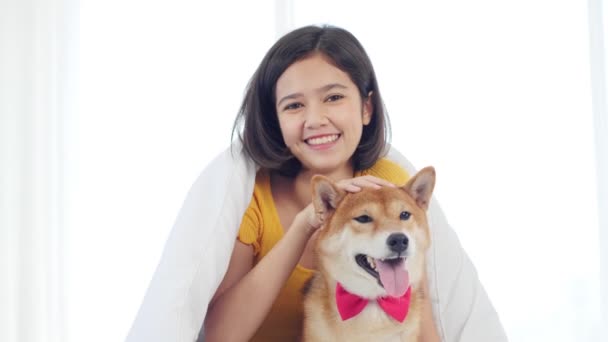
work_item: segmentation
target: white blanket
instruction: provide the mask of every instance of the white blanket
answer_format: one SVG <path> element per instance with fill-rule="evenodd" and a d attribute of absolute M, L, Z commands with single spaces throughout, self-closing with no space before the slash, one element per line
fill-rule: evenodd
<path fill-rule="evenodd" d="M 252 161 L 245 157 L 240 144 L 236 143 L 208 165 L 190 189 L 167 242 L 160 262 L 127 338 L 128 342 L 195 341 L 202 326 L 209 302 L 226 271 L 242 216 L 250 202 L 253 191 L 256 169 Z M 442 341 L 484 342 L 508 340 L 497 315 L 478 278 L 475 268 L 464 251 L 453 229 L 449 226 L 437 201 L 433 199 L 428 212 L 431 231 L 432 244 L 428 254 L 428 276 L 435 321 Z M 398 163 L 412 175 L 416 170 L 399 152 L 391 148 L 387 157 Z"/>

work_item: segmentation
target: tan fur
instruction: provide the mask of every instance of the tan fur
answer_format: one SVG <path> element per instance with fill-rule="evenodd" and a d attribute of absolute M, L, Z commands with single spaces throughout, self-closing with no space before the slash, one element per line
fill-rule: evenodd
<path fill-rule="evenodd" d="M 318 269 L 307 290 L 304 302 L 304 322 L 303 341 L 418 341 L 423 291 L 418 288 L 425 272 L 425 255 L 430 243 L 430 235 L 427 221 L 426 212 L 435 181 L 435 171 L 431 166 L 420 171 L 402 188 L 384 188 L 377 190 L 365 189 L 357 193 L 346 193 L 324 176 L 315 176 L 312 181 L 314 210 L 323 213 L 325 224 L 319 235 L 315 249 Z M 384 313 L 373 300 L 386 293 L 374 277 L 365 272 L 355 261 L 355 254 L 382 253 L 382 242 L 389 233 L 402 232 L 408 236 L 410 243 L 405 265 L 409 273 L 412 294 L 409 312 L 404 322 L 400 323 Z M 342 321 L 335 304 L 335 288 L 338 281 L 352 292 L 366 298 L 372 299 L 362 312 L 349 320 Z M 352 219 L 364 214 L 374 218 L 371 223 L 360 223 Z M 411 212 L 409 220 L 400 220 L 401 211 Z"/>

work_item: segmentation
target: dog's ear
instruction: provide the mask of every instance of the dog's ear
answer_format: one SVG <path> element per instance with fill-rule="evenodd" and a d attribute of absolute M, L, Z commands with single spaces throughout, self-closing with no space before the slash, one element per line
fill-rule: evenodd
<path fill-rule="evenodd" d="M 420 208 L 427 210 L 429 205 L 430 200 L 435 184 L 436 174 L 435 170 L 432 166 L 428 166 L 419 171 L 416 175 L 413 176 L 403 188 L 407 192 L 410 194 Z"/>
<path fill-rule="evenodd" d="M 311 182 L 312 186 L 313 199 L 312 200 L 315 211 L 322 214 L 325 219 L 329 213 L 333 212 L 344 197 L 346 193 L 345 191 L 338 188 L 333 181 L 326 177 L 321 175 L 314 175 Z"/>

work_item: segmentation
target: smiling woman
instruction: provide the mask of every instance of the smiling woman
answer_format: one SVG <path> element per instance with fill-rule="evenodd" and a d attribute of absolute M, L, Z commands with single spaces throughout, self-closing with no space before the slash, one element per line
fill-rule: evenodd
<path fill-rule="evenodd" d="M 249 76 L 275 38 L 296 27 L 314 23 L 330 23 L 348 28 L 364 43 L 383 85 L 382 96 L 391 112 L 394 145 L 418 166 L 434 164 L 440 176 L 436 194 L 472 259 L 510 337 L 513 341 L 601 341 L 600 327 L 608 327 L 606 196 L 606 140 L 604 59 L 600 0 L 578 1 L 517 0 L 506 2 L 455 1 L 374 3 L 342 0 L 240 1 L 194 2 L 185 0 L 145 2 L 133 0 L 79 1 L 7 0 L 0 4 L 0 162 L 1 166 L 0 241 L 0 341 L 117 341 L 125 338 L 160 258 L 174 221 L 176 227 L 204 211 L 187 200 L 177 220 L 175 216 L 193 180 L 232 141 L 229 133 Z M 311 106 L 328 110 L 346 103 L 357 110 L 363 124 L 365 111 L 385 109 L 357 80 L 351 80 L 358 92 L 355 102 L 350 84 L 318 90 L 333 83 L 312 84 L 296 98 L 269 104 L 289 121 L 307 113 Z M 154 337 L 173 341 L 201 327 L 204 309 L 199 296 L 182 297 L 155 297 L 171 316 L 148 325 Z M 308 153 L 321 153 L 348 140 L 348 130 L 329 130 L 292 140 L 306 161 Z M 196 261 L 207 240 L 201 238 L 164 254 Z M 217 276 L 201 289 L 218 286 L 223 267 L 219 262 L 207 271 Z M 194 291 L 184 271 L 173 289 Z M 353 191 L 371 185 L 360 179 L 343 185 Z M 223 184 L 199 179 L 195 184 L 218 190 Z M 589 72 L 589 23 L 592 28 L 592 76 Z M 361 134 L 378 135 L 369 128 L 380 116 L 377 111 Z M 218 226 L 216 221 L 208 226 L 187 226 L 190 233 Z M 284 123 L 261 120 L 253 124 L 278 126 Z M 595 123 L 592 114 L 590 79 L 593 83 Z M 182 262 L 174 270 L 190 270 L 190 264 Z M 190 195 L 204 197 L 210 193 L 192 191 Z M 245 172 L 229 179 L 245 179 Z M 282 157 L 283 150 L 270 150 Z M 320 116 L 315 125 L 325 124 Z"/>
<path fill-rule="evenodd" d="M 321 54 L 317 54 L 295 63 L 278 78 L 276 88 L 276 97 L 281 99 L 277 104 L 276 111 L 284 143 L 302 165 L 303 170 L 315 169 L 319 172 L 332 169 L 350 159 L 356 149 L 364 127 L 370 124 L 372 116 L 372 98 L 368 96 L 362 99 L 357 85 L 352 82 L 348 74 L 335 67 L 332 61 Z M 294 94 L 294 89 L 301 90 Z M 341 152 L 337 153 L 338 148 Z"/>
<path fill-rule="evenodd" d="M 205 337 L 211 341 L 234 340 L 275 341 L 298 340 L 302 332 L 302 297 L 299 292 L 315 268 L 313 254 L 316 232 L 323 222 L 321 212 L 312 212 L 310 186 L 312 177 L 318 173 L 339 181 L 356 181 L 361 172 L 382 168 L 386 142 L 383 107 L 373 108 L 371 102 L 382 103 L 373 68 L 364 50 L 353 35 L 344 29 L 328 26 L 305 26 L 285 34 L 268 51 L 249 84 L 237 123 L 244 122 L 238 136 L 244 145 L 245 156 L 252 159 L 271 160 L 276 166 L 259 165 L 253 196 L 244 216 L 239 212 L 235 215 L 243 218 L 227 272 L 210 302 L 205 322 Z M 390 178 L 372 174 L 373 187 L 391 182 Z M 257 150 L 259 144 L 281 151 L 282 156 Z M 229 331 L 230 319 L 241 321 L 241 330 Z M 269 123 L 259 131 L 250 123 L 261 122 Z M 242 304 L 251 309 L 246 312 L 241 310 Z M 306 264 L 305 273 L 299 266 Z M 369 134 L 373 129 L 377 134 Z"/>

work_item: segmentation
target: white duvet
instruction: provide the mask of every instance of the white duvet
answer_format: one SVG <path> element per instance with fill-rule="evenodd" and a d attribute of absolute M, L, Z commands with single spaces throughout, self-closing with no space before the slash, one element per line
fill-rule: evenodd
<path fill-rule="evenodd" d="M 253 191 L 256 169 L 252 161 L 245 157 L 240 144 L 235 145 L 223 152 L 206 167 L 190 189 L 165 246 L 161 259 L 127 338 L 127 342 L 184 341 L 196 341 L 210 301 L 226 270 L 242 216 L 250 202 Z M 484 342 L 508 340 L 497 315 L 479 280 L 475 269 L 434 198 L 428 211 L 432 242 L 428 257 L 428 271 L 430 291 L 436 325 L 443 341 Z M 387 157 L 398 163 L 411 174 L 415 173 L 414 167 L 397 151 L 391 148 Z"/>

